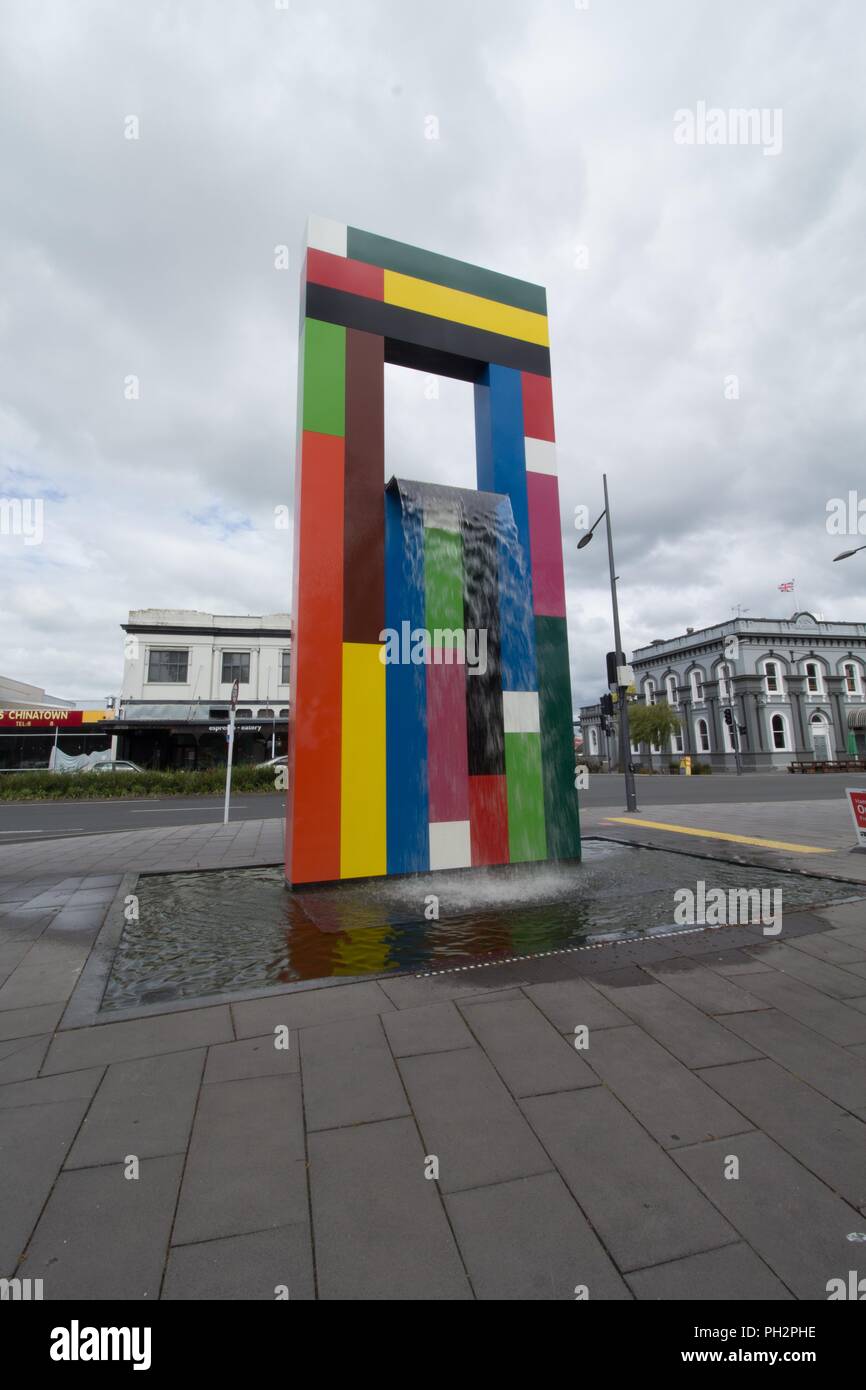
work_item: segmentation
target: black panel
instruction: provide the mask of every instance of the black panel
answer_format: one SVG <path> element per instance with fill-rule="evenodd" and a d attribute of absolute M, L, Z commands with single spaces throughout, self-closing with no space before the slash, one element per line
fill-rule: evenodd
<path fill-rule="evenodd" d="M 306 292 L 306 315 L 311 318 L 369 332 L 404 344 L 404 351 L 400 364 L 431 370 L 426 364 L 430 350 L 451 359 L 464 358 L 473 363 L 471 381 L 476 379 L 475 369 L 478 364 L 492 363 L 546 376 L 550 376 L 550 354 L 546 347 L 466 326 L 307 281 Z M 417 364 L 414 359 L 413 349 L 417 350 Z"/>

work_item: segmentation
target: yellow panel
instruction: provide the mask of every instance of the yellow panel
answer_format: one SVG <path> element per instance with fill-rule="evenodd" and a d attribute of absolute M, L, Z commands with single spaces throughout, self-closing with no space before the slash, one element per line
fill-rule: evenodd
<path fill-rule="evenodd" d="M 386 669 L 380 658 L 380 644 L 343 643 L 342 669 L 341 838 L 341 878 L 387 874 L 386 794 L 386 720 L 385 709 Z"/>
<path fill-rule="evenodd" d="M 384 270 L 384 302 L 447 320 L 544 346 L 549 346 L 548 323 L 546 316 L 391 271 Z"/>

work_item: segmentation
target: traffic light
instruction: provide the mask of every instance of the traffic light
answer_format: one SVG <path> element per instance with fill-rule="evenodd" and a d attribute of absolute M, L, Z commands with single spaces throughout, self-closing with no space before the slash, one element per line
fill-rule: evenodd
<path fill-rule="evenodd" d="M 607 682 L 609 688 L 615 689 L 619 686 L 618 673 L 618 667 L 626 664 L 624 653 L 608 652 L 606 656 Z"/>
<path fill-rule="evenodd" d="M 723 712 L 725 722 L 729 727 L 733 728 L 734 721 L 733 717 L 733 713 L 730 707 L 726 707 Z"/>
<path fill-rule="evenodd" d="M 600 703 L 600 707 L 602 715 L 608 718 L 612 718 L 614 711 L 613 699 L 610 693 L 606 693 L 601 696 Z"/>

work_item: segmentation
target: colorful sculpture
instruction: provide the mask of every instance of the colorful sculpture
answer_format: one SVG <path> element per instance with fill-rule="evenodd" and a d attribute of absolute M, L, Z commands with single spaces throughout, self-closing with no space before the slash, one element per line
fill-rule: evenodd
<path fill-rule="evenodd" d="M 303 280 L 299 373 L 299 445 L 295 479 L 293 613 L 286 874 L 289 884 L 302 884 L 441 869 L 580 857 L 580 839 L 574 775 L 573 731 L 545 291 L 538 286 L 323 219 L 311 218 Z M 386 361 L 474 382 L 478 492 L 384 479 L 384 368 Z"/>

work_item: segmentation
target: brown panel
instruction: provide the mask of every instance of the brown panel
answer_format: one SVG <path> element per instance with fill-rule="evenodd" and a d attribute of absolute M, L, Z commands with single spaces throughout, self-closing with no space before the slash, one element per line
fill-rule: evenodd
<path fill-rule="evenodd" d="M 377 642 L 384 625 L 384 338 L 356 329 L 346 330 L 346 430 L 344 528 L 344 615 L 343 642 L 364 643 Z"/>

